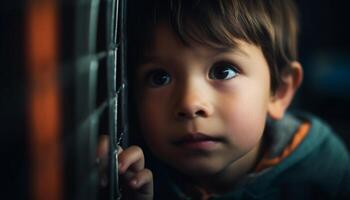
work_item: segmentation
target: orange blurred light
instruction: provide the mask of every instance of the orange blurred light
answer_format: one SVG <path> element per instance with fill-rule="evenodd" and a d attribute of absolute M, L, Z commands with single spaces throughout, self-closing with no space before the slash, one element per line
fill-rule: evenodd
<path fill-rule="evenodd" d="M 25 40 L 27 41 L 26 52 L 27 57 L 28 101 L 27 107 L 28 113 L 28 120 L 30 131 L 29 139 L 30 143 L 31 169 L 31 189 L 34 200 L 58 200 L 62 199 L 62 180 L 60 134 L 60 120 L 61 116 L 60 109 L 60 99 L 58 75 L 58 10 L 55 0 L 29 0 L 27 5 L 26 26 Z"/>

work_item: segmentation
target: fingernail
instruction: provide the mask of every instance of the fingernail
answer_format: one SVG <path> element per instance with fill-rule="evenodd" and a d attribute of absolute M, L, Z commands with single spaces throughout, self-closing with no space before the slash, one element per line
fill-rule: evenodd
<path fill-rule="evenodd" d="M 122 171 L 123 164 L 119 162 L 118 165 L 118 170 L 121 171 Z"/>
<path fill-rule="evenodd" d="M 118 144 L 117 151 L 118 155 L 121 151 L 122 150 L 120 146 Z"/>
<path fill-rule="evenodd" d="M 137 186 L 138 182 L 135 178 L 134 180 L 131 181 L 131 183 L 133 186 Z"/>

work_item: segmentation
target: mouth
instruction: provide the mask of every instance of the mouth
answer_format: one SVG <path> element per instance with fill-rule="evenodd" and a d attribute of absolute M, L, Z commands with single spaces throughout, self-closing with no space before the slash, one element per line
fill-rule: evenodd
<path fill-rule="evenodd" d="M 211 150 L 215 148 L 219 143 L 223 142 L 223 139 L 218 137 L 212 137 L 202 133 L 196 133 L 192 134 L 192 133 L 184 136 L 179 139 L 174 141 L 173 143 L 175 146 L 182 147 L 187 149 L 198 150 Z"/>

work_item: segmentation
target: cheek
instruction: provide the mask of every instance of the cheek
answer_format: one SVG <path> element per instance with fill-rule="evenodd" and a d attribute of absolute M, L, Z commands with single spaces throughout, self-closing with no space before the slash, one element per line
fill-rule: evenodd
<path fill-rule="evenodd" d="M 228 127 L 230 131 L 229 136 L 232 140 L 233 144 L 237 147 L 243 150 L 244 149 L 249 149 L 256 145 L 259 142 L 264 130 L 265 124 L 265 119 L 266 119 L 265 115 L 257 115 L 257 113 L 250 115 L 245 112 L 245 115 L 241 115 L 237 116 L 238 115 L 233 114 L 229 117 L 232 123 L 229 123 Z"/>
<path fill-rule="evenodd" d="M 267 106 L 266 95 L 262 92 L 256 91 L 254 92 L 250 90 L 250 92 L 241 93 L 242 95 L 231 98 L 227 100 L 226 104 L 225 109 L 222 109 L 223 117 L 226 122 L 226 126 L 228 130 L 228 136 L 233 144 L 238 148 L 242 150 L 247 150 L 253 147 L 259 142 L 261 137 L 264 130 L 267 112 Z"/>
<path fill-rule="evenodd" d="M 152 103 L 152 99 L 149 99 L 145 98 L 141 101 L 139 101 L 138 106 L 138 116 L 141 130 L 144 137 L 145 141 L 151 145 L 158 143 L 161 138 L 159 136 L 161 135 L 160 132 L 162 129 L 164 122 L 161 120 L 165 118 L 164 117 L 162 112 L 161 105 L 156 103 Z"/>

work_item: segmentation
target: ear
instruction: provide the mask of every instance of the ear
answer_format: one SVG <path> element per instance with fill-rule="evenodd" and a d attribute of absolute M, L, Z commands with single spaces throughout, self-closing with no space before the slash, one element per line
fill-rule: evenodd
<path fill-rule="evenodd" d="M 303 72 L 302 67 L 300 63 L 296 61 L 294 61 L 290 63 L 291 70 L 290 73 L 286 73 L 282 74 L 282 83 L 279 87 L 275 92 L 275 94 L 271 97 L 268 108 L 268 113 L 270 117 L 274 120 L 282 119 L 286 110 L 290 104 L 296 92 L 302 81 L 303 77 Z"/>

